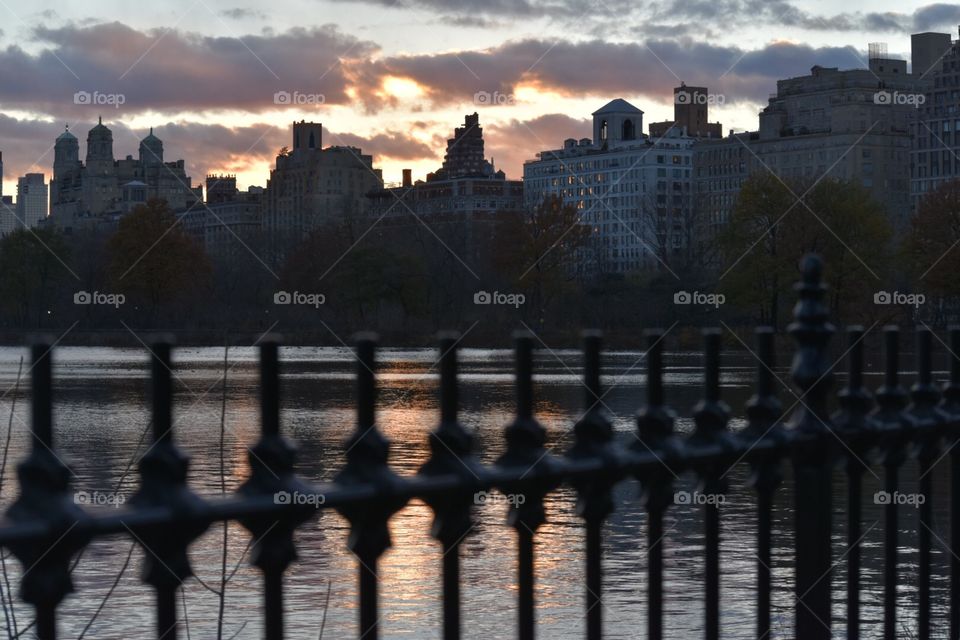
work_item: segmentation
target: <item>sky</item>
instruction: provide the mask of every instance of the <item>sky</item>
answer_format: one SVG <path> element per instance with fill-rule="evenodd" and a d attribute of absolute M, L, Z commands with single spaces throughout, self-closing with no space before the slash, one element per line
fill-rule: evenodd
<path fill-rule="evenodd" d="M 4 161 L 3 194 L 15 193 L 16 177 L 28 172 L 52 173 L 54 139 L 69 125 L 85 150 L 86 133 L 101 118 L 114 132 L 114 157 L 137 156 L 138 142 L 151 128 L 164 141 L 166 161 L 183 158 L 195 185 L 208 173 L 235 173 L 241 186 L 265 185 L 278 150 L 291 142 L 290 123 L 304 119 L 324 123 L 324 145 L 353 145 L 372 155 L 387 182 L 398 182 L 405 167 L 421 178 L 441 164 L 446 141 L 468 113 L 479 112 L 488 156 L 512 178 L 522 177 L 522 164 L 541 150 L 560 147 L 565 138 L 590 137 L 590 114 L 613 98 L 622 97 L 644 111 L 644 125 L 672 118 L 672 89 L 681 82 L 708 87 L 713 97 L 710 118 L 729 130 L 757 129 L 757 115 L 780 79 L 807 74 L 813 65 L 865 68 L 869 42 L 886 42 L 890 56 L 909 60 L 910 34 L 929 30 L 957 34 L 960 5 L 884 0 L 835 2 L 771 0 L 287 0 L 260 2 L 197 0 L 65 2 L 0 0 L 0 147 Z"/>

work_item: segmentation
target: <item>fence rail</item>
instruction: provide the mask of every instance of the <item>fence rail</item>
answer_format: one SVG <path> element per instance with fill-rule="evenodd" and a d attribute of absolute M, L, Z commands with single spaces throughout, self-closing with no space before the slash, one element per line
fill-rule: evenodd
<path fill-rule="evenodd" d="M 671 594 L 664 589 L 664 514 L 672 503 L 675 474 L 692 472 L 705 493 L 722 494 L 728 490 L 726 469 L 742 463 L 751 469 L 750 482 L 757 495 L 756 637 L 768 638 L 771 632 L 771 529 L 773 502 L 785 463 L 792 464 L 795 483 L 795 638 L 814 640 L 832 638 L 832 469 L 843 464 L 847 475 L 846 612 L 848 639 L 860 638 L 861 479 L 870 461 L 883 465 L 885 490 L 892 495 L 900 488 L 898 471 L 911 454 L 918 459 L 920 493 L 924 496 L 915 525 L 919 547 L 918 573 L 913 578 L 898 572 L 898 525 L 902 524 L 896 499 L 885 504 L 884 579 L 884 638 L 898 637 L 897 586 L 908 581 L 918 589 L 917 637 L 931 638 L 932 467 L 949 456 L 951 475 L 950 513 L 951 549 L 960 549 L 960 407 L 960 327 L 949 330 L 951 378 L 941 391 L 932 381 L 933 334 L 927 327 L 917 331 L 917 381 L 908 392 L 899 384 L 899 330 L 885 327 L 885 382 L 873 395 L 863 387 L 863 328 L 848 329 L 848 385 L 838 393 L 839 409 L 831 416 L 828 409 L 834 373 L 826 348 L 835 330 L 827 318 L 819 258 L 805 258 L 791 332 L 798 345 L 791 368 L 797 392 L 787 417 L 777 396 L 772 329 L 756 330 L 756 392 L 746 405 L 747 426 L 736 434 L 728 430 L 729 409 L 720 398 L 720 332 L 705 330 L 704 394 L 694 411 L 695 429 L 688 438 L 677 435 L 663 385 L 663 332 L 646 332 L 647 401 L 637 414 L 636 442 L 629 448 L 615 442 L 601 387 L 601 335 L 584 333 L 584 414 L 573 427 L 573 445 L 562 457 L 547 452 L 545 431 L 534 415 L 533 355 L 535 338 L 527 332 L 516 336 L 516 418 L 505 428 L 506 452 L 492 465 L 482 465 L 474 453 L 472 436 L 458 421 L 457 334 L 440 336 L 440 420 L 429 436 L 431 456 L 415 476 L 400 477 L 388 465 L 389 444 L 376 424 L 375 337 L 367 333 L 357 337 L 357 428 L 345 444 L 346 464 L 332 483 L 312 487 L 294 475 L 294 447 L 281 435 L 278 339 L 268 336 L 260 345 L 262 433 L 249 455 L 250 475 L 232 497 L 202 498 L 187 488 L 188 459 L 175 444 L 172 422 L 171 341 L 160 339 L 152 344 L 152 444 L 139 463 L 140 486 L 128 505 L 118 509 L 80 508 L 69 490 L 69 472 L 54 452 L 51 341 L 32 345 L 32 450 L 18 468 L 20 494 L 0 523 L 0 540 L 24 565 L 19 596 L 36 609 L 36 633 L 41 640 L 56 638 L 56 608 L 71 590 L 71 559 L 95 537 L 121 533 L 144 546 L 145 581 L 156 589 L 156 637 L 177 638 L 176 594 L 183 580 L 191 575 L 188 547 L 214 522 L 238 520 L 253 536 L 252 562 L 264 573 L 264 636 L 270 640 L 284 637 L 283 573 L 297 557 L 292 534 L 317 512 L 315 506 L 276 500 L 278 493 L 317 493 L 326 497 L 320 508 L 338 510 L 351 524 L 348 546 L 358 560 L 360 638 L 378 638 L 377 560 L 391 543 L 387 521 L 412 498 L 423 499 L 434 511 L 432 534 L 441 544 L 443 639 L 461 638 L 459 546 L 472 528 L 471 512 L 476 491 L 495 489 L 527 498 L 510 506 L 507 521 L 517 532 L 517 638 L 528 640 L 535 636 L 534 538 L 545 520 L 544 497 L 567 481 L 578 493 L 577 510 L 585 525 L 586 638 L 602 638 L 602 524 L 613 510 L 612 489 L 627 476 L 639 478 L 647 518 L 647 638 L 664 638 L 663 603 Z M 721 510 L 705 504 L 704 637 L 720 638 Z M 951 567 L 949 638 L 960 640 L 960 560 L 954 552 Z"/>

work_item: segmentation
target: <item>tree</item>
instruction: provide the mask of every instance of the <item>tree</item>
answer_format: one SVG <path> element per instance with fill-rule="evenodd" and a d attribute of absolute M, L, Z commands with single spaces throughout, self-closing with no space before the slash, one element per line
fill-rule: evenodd
<path fill-rule="evenodd" d="M 743 184 L 728 226 L 721 234 L 721 286 L 729 301 L 743 308 L 753 310 L 759 322 L 779 327 L 782 315 L 781 300 L 791 300 L 790 288 L 797 278 L 797 266 L 804 253 L 819 252 L 830 269 L 832 313 L 841 318 L 877 311 L 871 307 L 873 292 L 884 287 L 879 275 L 890 262 L 892 230 L 884 209 L 860 184 L 828 178 L 812 184 L 804 181 L 785 182 L 771 172 L 760 172 L 752 176 Z"/>
<path fill-rule="evenodd" d="M 69 250 L 60 234 L 49 227 L 35 230 L 19 229 L 0 239 L 0 300 L 3 308 L 17 327 L 41 326 L 58 291 L 71 277 L 69 268 L 65 263 L 69 256 Z"/>
<path fill-rule="evenodd" d="M 537 328 L 542 328 L 551 303 L 567 290 L 576 277 L 576 267 L 591 235 L 590 227 L 581 223 L 577 210 L 551 194 L 531 211 L 518 212 L 507 216 L 496 230 L 494 248 L 494 262 L 499 272 L 520 292 L 527 296 L 526 308 L 536 315 L 532 319 Z"/>
<path fill-rule="evenodd" d="M 380 314 L 398 308 L 404 322 L 411 316 L 418 315 L 422 310 L 428 276 L 423 260 L 414 252 L 396 242 L 380 241 L 371 234 L 354 238 L 351 224 L 334 221 L 316 229 L 292 251 L 286 260 L 280 274 L 283 287 L 300 292 L 322 294 L 325 298 L 324 311 L 342 318 L 348 327 L 355 328 L 355 323 L 380 325 Z M 296 309 L 305 318 L 313 317 L 311 309 Z"/>
<path fill-rule="evenodd" d="M 960 279 L 956 278 L 960 270 L 960 249 L 956 245 L 960 244 L 960 180 L 952 180 L 942 184 L 934 191 L 927 193 L 920 202 L 910 221 L 910 230 L 903 247 L 906 262 L 915 278 L 922 278 L 926 288 L 930 291 L 945 297 L 954 298 L 960 295 Z"/>
<path fill-rule="evenodd" d="M 203 249 L 180 225 L 178 220 L 163 200 L 152 199 L 121 219 L 118 230 L 108 241 L 109 271 L 114 287 L 134 300 L 138 300 L 146 306 L 151 319 L 155 319 L 162 306 L 186 299 L 204 286 L 210 278 L 211 266 Z"/>

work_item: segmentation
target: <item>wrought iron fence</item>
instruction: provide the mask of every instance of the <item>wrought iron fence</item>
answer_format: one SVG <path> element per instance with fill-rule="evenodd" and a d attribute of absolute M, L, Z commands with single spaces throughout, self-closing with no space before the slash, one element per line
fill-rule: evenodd
<path fill-rule="evenodd" d="M 791 331 L 798 345 L 791 368 L 798 399 L 787 418 L 776 395 L 773 330 L 758 327 L 756 392 L 746 405 L 747 427 L 735 433 L 728 430 L 729 409 L 720 398 L 720 332 L 705 330 L 704 396 L 694 409 L 695 429 L 689 437 L 678 436 L 663 385 L 663 332 L 646 332 L 647 401 L 637 414 L 637 439 L 630 448 L 616 443 L 601 389 L 601 335 L 591 331 L 584 334 L 584 415 L 573 427 L 573 445 L 562 457 L 548 453 L 545 431 L 534 416 L 533 335 L 516 335 L 516 417 L 505 429 L 506 451 L 493 465 L 483 466 L 475 455 L 472 436 L 458 421 L 457 334 L 443 334 L 440 340 L 440 419 L 429 440 L 432 455 L 415 476 L 399 477 L 388 465 L 389 443 L 376 426 L 375 337 L 367 333 L 357 338 L 357 428 L 346 443 L 346 464 L 330 485 L 310 486 L 294 475 L 294 448 L 281 436 L 278 340 L 269 337 L 261 343 L 262 435 L 249 454 L 250 475 L 233 497 L 201 498 L 187 487 L 188 460 L 175 443 L 171 422 L 171 342 L 159 339 L 151 346 L 153 442 L 139 464 L 140 488 L 121 509 L 82 508 L 74 503 L 66 468 L 54 452 L 50 341 L 32 345 L 32 447 L 17 471 L 21 493 L 0 524 L 0 541 L 24 564 L 19 596 L 36 609 L 36 633 L 43 640 L 56 638 L 56 607 L 71 590 L 70 560 L 95 537 L 126 533 L 144 547 L 145 581 L 156 589 L 156 636 L 177 638 L 176 593 L 191 573 L 188 548 L 213 522 L 238 520 L 253 535 L 253 562 L 264 574 L 264 635 L 271 640 L 284 636 L 283 572 L 297 558 L 292 534 L 316 512 L 316 506 L 276 499 L 278 495 L 323 494 L 322 508 L 338 510 L 351 524 L 348 546 L 358 560 L 360 638 L 378 638 L 378 559 L 391 544 L 388 520 L 412 498 L 422 498 L 434 511 L 432 534 L 442 545 L 442 636 L 447 640 L 461 638 L 459 546 L 470 531 L 475 492 L 493 488 L 527 498 L 510 504 L 507 521 L 517 534 L 517 637 L 526 640 L 535 636 L 534 537 L 545 520 L 544 497 L 565 481 L 578 492 L 577 510 L 585 525 L 586 638 L 602 638 L 602 524 L 613 508 L 612 491 L 617 482 L 632 476 L 640 480 L 647 518 L 647 638 L 663 638 L 664 570 L 664 513 L 672 503 L 675 474 L 695 473 L 705 493 L 727 492 L 727 468 L 747 464 L 757 497 L 756 636 L 765 639 L 771 632 L 771 516 L 784 462 L 792 464 L 795 481 L 795 638 L 810 640 L 832 638 L 831 561 L 831 513 L 832 469 L 844 464 L 848 486 L 846 637 L 860 637 L 861 479 L 869 460 L 883 465 L 886 491 L 893 495 L 900 488 L 898 471 L 910 454 L 918 458 L 921 503 L 918 512 L 919 571 L 912 577 L 898 571 L 898 501 L 885 504 L 884 637 L 897 638 L 897 587 L 909 580 L 918 590 L 918 638 L 931 637 L 932 466 L 950 456 L 950 546 L 960 550 L 960 450 L 954 447 L 960 434 L 960 328 L 950 329 L 951 378 L 941 391 L 932 381 L 932 331 L 917 331 L 917 381 L 908 392 L 899 384 L 899 329 L 885 327 L 885 383 L 872 395 L 863 385 L 863 328 L 848 329 L 848 384 L 838 395 L 839 409 L 831 416 L 828 409 L 833 375 L 826 348 L 835 329 L 828 321 L 819 259 L 810 255 L 804 262 Z M 705 510 L 704 636 L 720 638 L 721 510 L 707 503 Z M 954 552 L 951 568 L 949 638 L 960 638 L 960 561 Z"/>

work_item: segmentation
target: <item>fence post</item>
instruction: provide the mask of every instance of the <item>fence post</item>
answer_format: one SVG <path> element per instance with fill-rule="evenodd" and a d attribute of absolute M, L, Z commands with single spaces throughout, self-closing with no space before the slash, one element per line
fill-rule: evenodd
<path fill-rule="evenodd" d="M 906 419 L 917 435 L 918 481 L 919 491 L 922 501 L 918 506 L 918 529 L 919 553 L 917 578 L 918 600 L 918 640 L 930 640 L 930 604 L 931 558 L 933 515 L 932 503 L 933 499 L 932 469 L 940 455 L 940 427 L 944 417 L 938 406 L 941 391 L 932 383 L 932 331 L 924 326 L 917 329 L 916 336 L 917 380 L 911 389 L 911 403 L 905 412 Z"/>
<path fill-rule="evenodd" d="M 86 526 L 89 517 L 74 501 L 74 496 L 69 490 L 71 471 L 54 452 L 52 409 L 52 358 L 53 340 L 42 337 L 31 346 L 32 445 L 30 453 L 17 469 L 21 492 L 6 514 L 14 522 L 44 523 L 50 531 L 41 539 L 33 539 L 8 545 L 11 551 L 23 565 L 24 571 L 19 594 L 24 601 L 34 606 L 36 611 L 36 632 L 39 640 L 54 640 L 56 636 L 56 607 L 73 589 L 69 568 L 71 558 L 89 542 Z"/>
<path fill-rule="evenodd" d="M 379 633 L 377 560 L 392 543 L 387 520 L 406 503 L 392 494 L 399 479 L 388 465 L 389 442 L 377 428 L 375 418 L 376 396 L 375 369 L 375 355 L 377 336 L 371 333 L 362 333 L 356 336 L 357 382 L 357 427 L 345 444 L 347 463 L 336 477 L 336 482 L 345 485 L 376 485 L 380 497 L 370 504 L 355 503 L 338 507 L 339 512 L 352 524 L 348 544 L 358 560 L 360 603 L 359 613 L 360 629 L 359 635 L 366 640 L 377 640 Z"/>
<path fill-rule="evenodd" d="M 261 439 L 247 454 L 252 474 L 238 489 L 238 494 L 245 497 L 273 496 L 275 503 L 290 504 L 290 509 L 281 516 L 245 518 L 240 523 L 251 532 L 254 542 L 251 554 L 252 564 L 262 570 L 264 577 L 264 626 L 266 640 L 280 640 L 284 635 L 284 615 L 282 577 L 285 570 L 297 557 L 293 536 L 294 529 L 318 511 L 306 501 L 298 501 L 298 494 L 306 496 L 310 488 L 294 476 L 295 447 L 280 434 L 279 336 L 269 335 L 261 338 L 260 351 L 261 398 Z M 312 496 L 313 501 L 322 500 L 323 496 Z"/>
<path fill-rule="evenodd" d="M 139 465 L 141 485 L 129 502 L 134 507 L 168 507 L 175 513 L 175 519 L 166 527 L 140 527 L 128 529 L 144 549 L 144 581 L 155 587 L 157 600 L 157 635 L 164 640 L 177 640 L 177 611 L 176 594 L 184 579 L 192 575 L 187 549 L 190 543 L 206 530 L 207 524 L 194 517 L 206 510 L 203 500 L 189 489 L 186 481 L 190 458 L 176 446 L 173 439 L 171 346 L 173 337 L 160 337 L 150 346 L 152 366 L 152 404 L 153 438 L 151 447 L 141 459 Z"/>
<path fill-rule="evenodd" d="M 614 510 L 611 489 L 620 476 L 615 473 L 596 476 L 586 480 L 579 480 L 573 483 L 578 493 L 577 512 L 586 522 L 586 602 L 587 640 L 599 640 L 602 636 L 602 551 L 601 530 L 604 519 Z M 573 460 L 581 459 L 602 458 L 610 468 L 616 467 L 617 453 L 612 444 L 613 436 L 613 427 L 605 407 L 600 379 L 602 371 L 601 362 L 602 334 L 598 331 L 583 331 L 584 383 L 584 413 L 574 426 L 574 444 L 566 454 Z"/>
<path fill-rule="evenodd" d="M 861 326 L 852 326 L 847 328 L 848 340 L 848 384 L 839 394 L 840 409 L 832 416 L 835 429 L 848 445 L 846 461 L 848 514 L 847 519 L 847 640 L 858 640 L 860 636 L 860 589 L 861 501 L 862 475 L 866 468 L 864 462 L 867 452 L 874 445 L 872 423 L 866 418 L 873 405 L 873 398 L 863 385 L 863 345 L 864 331 Z"/>
<path fill-rule="evenodd" d="M 457 348 L 462 336 L 455 332 L 442 332 L 439 336 L 440 362 L 440 396 L 441 416 L 439 426 L 428 436 L 432 457 L 419 469 L 419 474 L 428 477 L 448 474 L 458 476 L 465 490 L 456 491 L 426 500 L 435 513 L 431 534 L 442 543 L 443 640 L 458 640 L 460 636 L 460 576 L 459 547 L 473 527 L 471 510 L 477 496 L 469 488 L 479 482 L 484 472 L 474 452 L 474 437 L 458 421 L 458 373 Z"/>
<path fill-rule="evenodd" d="M 682 458 L 682 444 L 674 431 L 675 413 L 664 402 L 662 351 L 665 334 L 659 330 L 647 330 L 645 334 L 647 341 L 646 359 L 647 369 L 647 404 L 638 411 L 636 442 L 631 446 L 635 452 L 653 452 L 660 463 L 637 476 L 642 486 L 644 504 L 648 517 L 647 561 L 648 567 L 648 639 L 661 640 L 663 636 L 663 553 L 664 541 L 663 516 L 673 499 L 673 481 L 679 477 L 671 465 Z"/>
<path fill-rule="evenodd" d="M 960 419 L 960 326 L 949 327 L 950 346 L 949 350 L 950 372 L 950 379 L 943 387 L 943 398 L 940 408 L 947 418 L 944 430 L 950 452 L 950 542 L 952 550 L 960 549 L 960 444 L 956 430 L 957 424 Z M 951 559 L 949 640 L 960 640 L 960 557 L 953 553 Z"/>
<path fill-rule="evenodd" d="M 793 379 L 800 393 L 798 406 L 790 421 L 789 428 L 802 437 L 813 437 L 812 444 L 796 446 L 793 459 L 795 484 L 795 594 L 797 598 L 795 609 L 796 637 L 806 640 L 827 640 L 831 638 L 831 514 L 832 496 L 831 477 L 835 451 L 835 442 L 827 409 L 828 393 L 832 384 L 832 369 L 827 354 L 827 345 L 835 329 L 828 321 L 828 312 L 823 300 L 826 288 L 822 281 L 822 263 L 819 257 L 808 254 L 801 263 L 802 280 L 795 286 L 800 298 L 794 309 L 794 322 L 788 327 L 798 346 L 792 365 Z"/>
<path fill-rule="evenodd" d="M 508 448 L 496 462 L 497 466 L 521 469 L 528 480 L 522 485 L 507 485 L 499 488 L 506 494 L 523 495 L 523 500 L 513 499 L 508 510 L 508 523 L 517 531 L 518 541 L 518 636 L 520 640 L 533 640 L 535 633 L 534 572 L 533 540 L 536 529 L 545 522 L 543 497 L 557 484 L 551 479 L 537 477 L 551 472 L 556 463 L 545 449 L 546 431 L 534 416 L 533 375 L 533 335 L 527 331 L 518 331 L 514 334 L 516 353 L 516 377 L 517 411 L 515 419 L 504 430 Z M 519 494 L 521 486 L 524 493 Z"/>
<path fill-rule="evenodd" d="M 906 460 L 906 449 L 909 443 L 909 436 L 905 435 L 905 421 L 903 411 L 907 404 L 907 394 L 899 382 L 899 329 L 895 326 L 886 326 L 884 330 L 885 356 L 885 382 L 876 392 L 877 406 L 870 418 L 883 450 L 884 482 L 884 492 L 889 499 L 884 507 L 885 531 L 884 556 L 884 640 L 896 640 L 898 635 L 896 616 L 898 571 L 898 507 L 893 497 L 899 486 L 899 466 Z"/>
<path fill-rule="evenodd" d="M 726 478 L 727 464 L 724 457 L 719 457 L 709 464 L 697 469 L 700 479 L 699 490 L 708 499 L 704 502 L 705 546 L 705 639 L 716 640 L 720 637 L 720 501 L 724 499 L 728 486 Z M 703 331 L 704 343 L 704 396 L 694 409 L 695 431 L 687 443 L 692 447 L 718 447 L 725 452 L 735 451 L 737 445 L 736 439 L 726 429 L 730 414 L 729 407 L 720 400 L 720 355 L 721 333 L 719 329 L 707 329 Z"/>
<path fill-rule="evenodd" d="M 782 479 L 781 465 L 778 454 L 760 456 L 751 466 L 750 484 L 757 492 L 757 615 L 756 631 L 757 638 L 768 638 L 771 631 L 771 539 L 773 496 Z M 774 332 L 771 327 L 760 327 L 755 330 L 757 345 L 757 385 L 756 392 L 747 403 L 746 410 L 748 423 L 743 432 L 748 448 L 766 442 L 782 442 L 784 438 L 782 420 L 782 406 L 776 395 L 774 379 L 775 355 Z"/>

